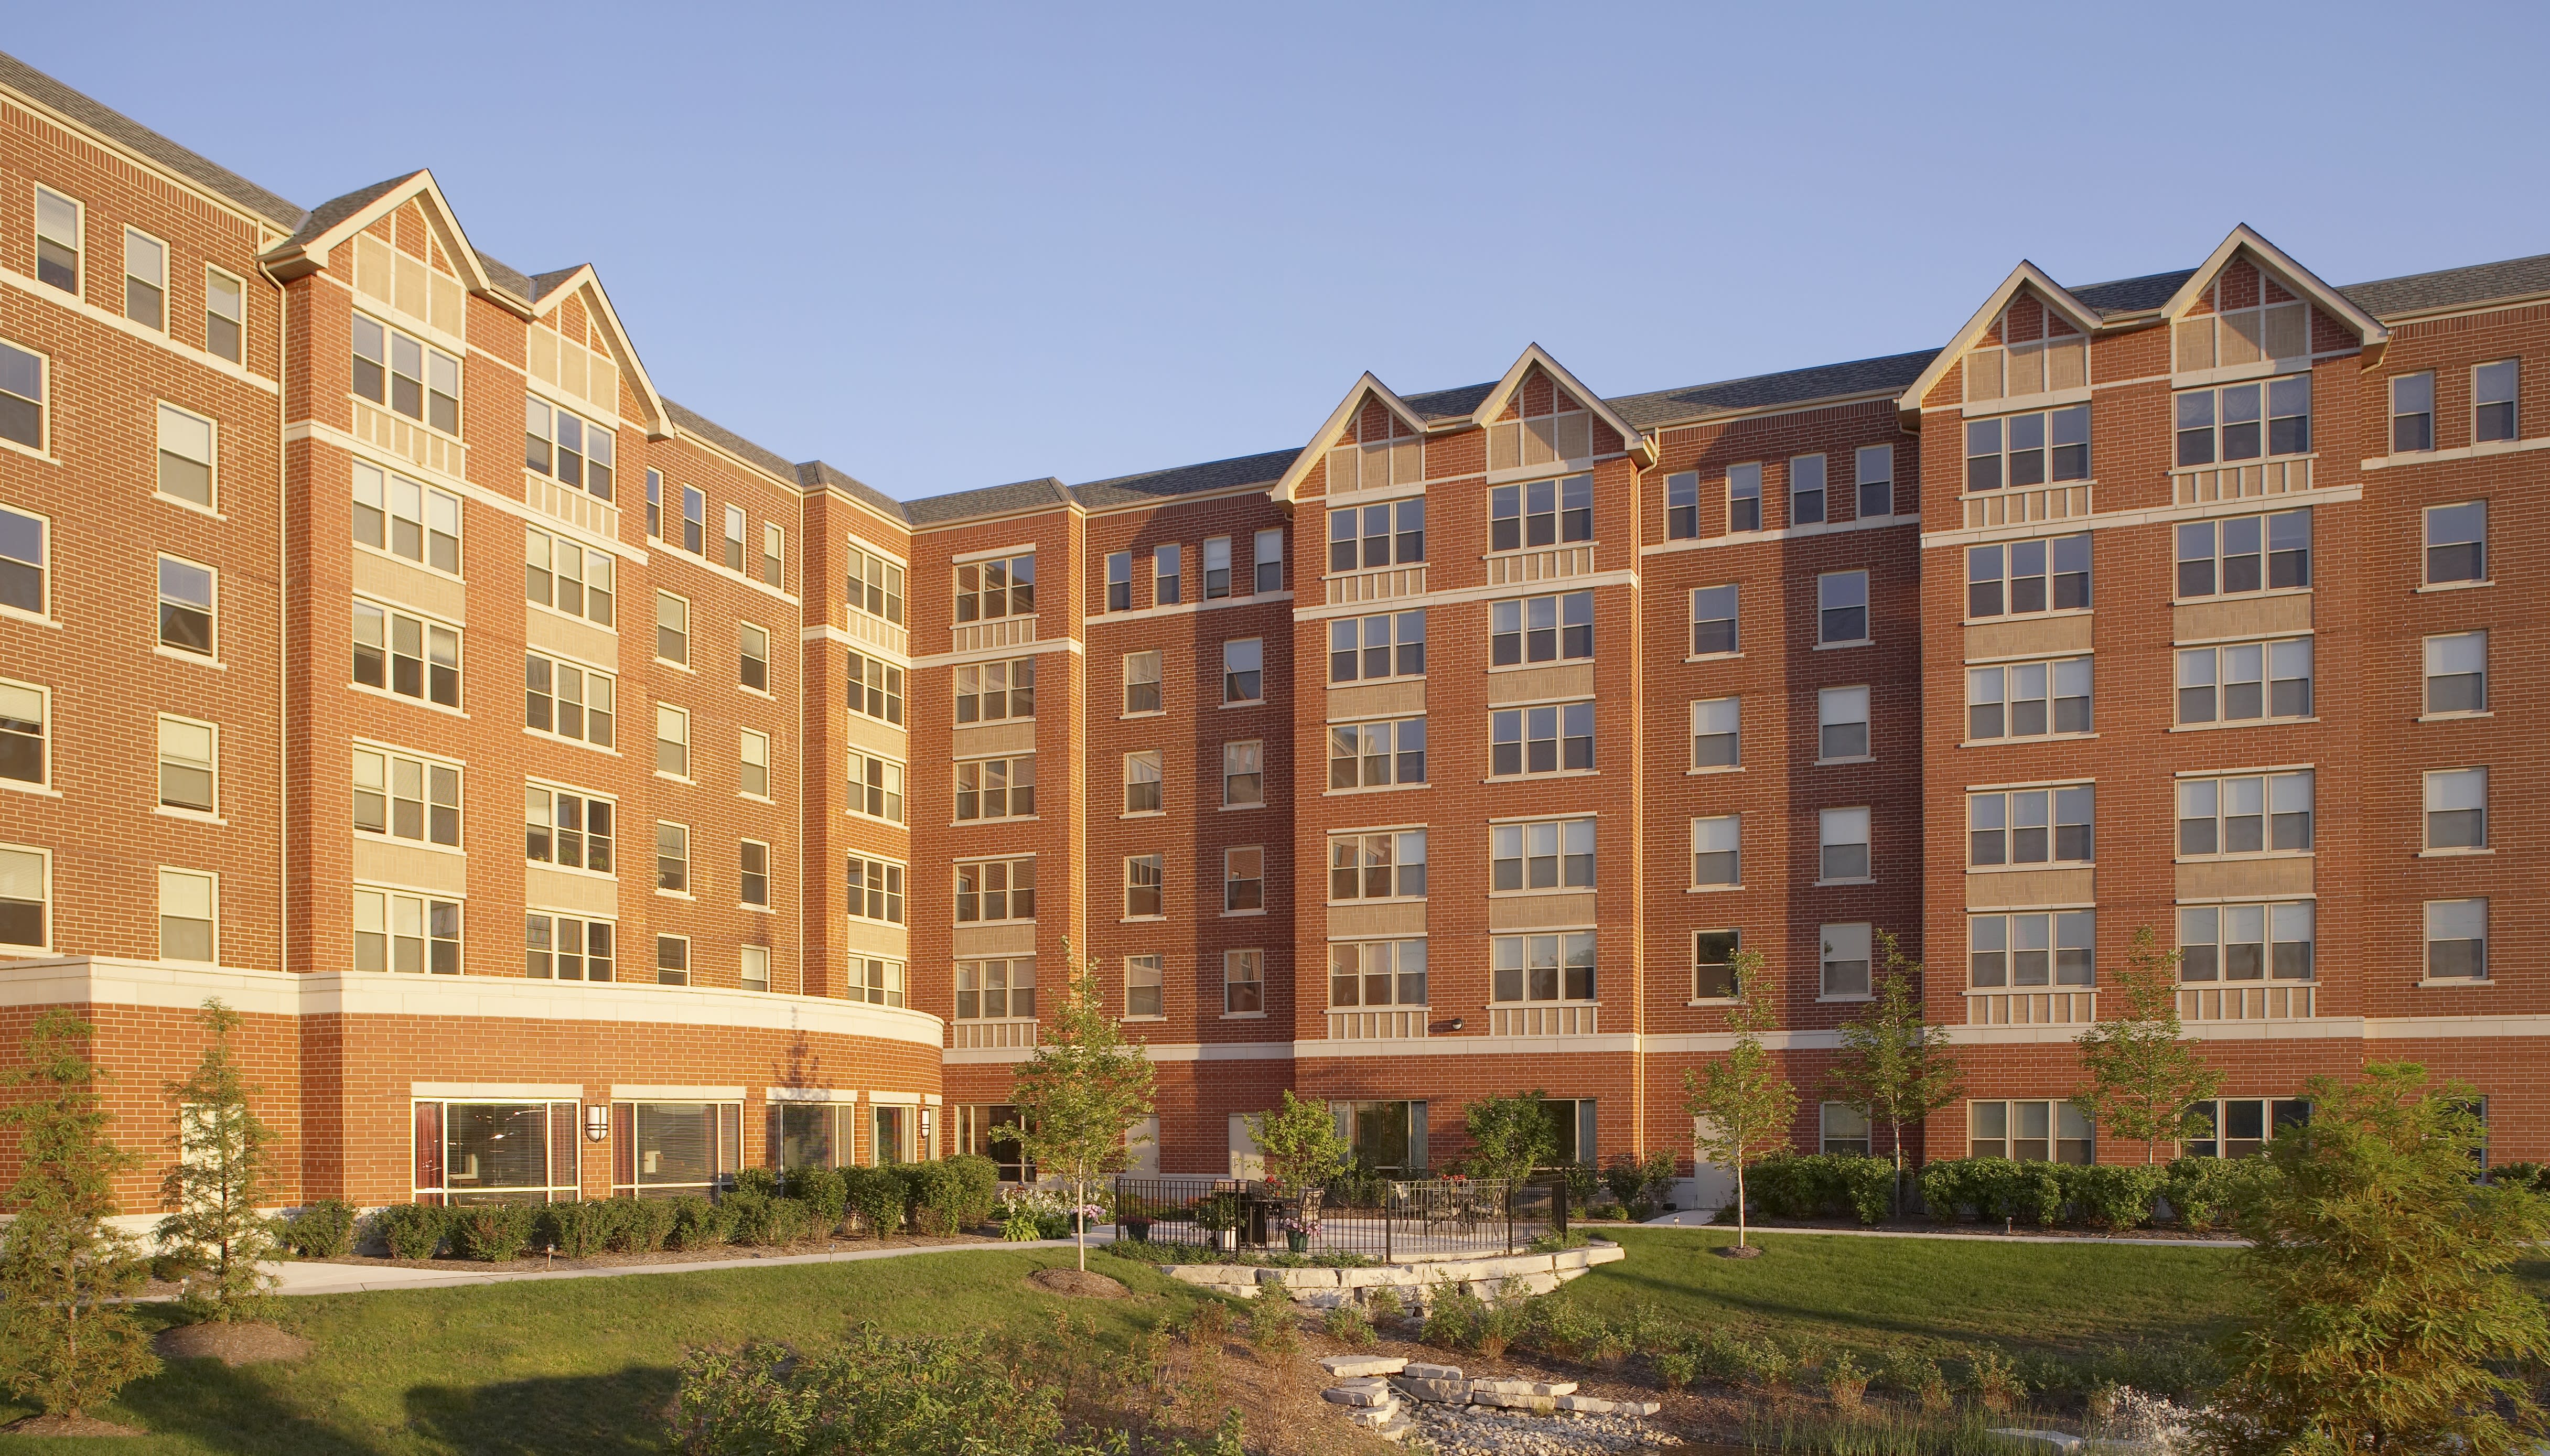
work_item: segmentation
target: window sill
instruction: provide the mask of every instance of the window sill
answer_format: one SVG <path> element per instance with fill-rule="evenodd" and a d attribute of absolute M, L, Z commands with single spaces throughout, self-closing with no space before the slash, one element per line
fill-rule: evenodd
<path fill-rule="evenodd" d="M 2101 735 L 2094 731 L 2085 733 L 2044 734 L 2019 737 L 2002 737 L 1987 739 L 1966 739 L 1957 744 L 1958 748 L 1998 747 L 2003 746 L 2087 741 L 2096 739 Z"/>
<path fill-rule="evenodd" d="M 696 903 L 696 897 L 692 892 L 665 889 L 659 886 L 652 891 L 655 897 Z"/>
<path fill-rule="evenodd" d="M 219 523 L 228 524 L 229 518 L 216 508 L 154 490 L 151 498 L 156 502 L 172 506 L 192 514 L 198 515 Z"/>
<path fill-rule="evenodd" d="M 1219 913 L 1219 918 L 1228 919 L 1241 918 L 1261 918 L 1267 915 L 1267 911 L 1260 908 L 1243 910 L 1226 910 Z"/>
<path fill-rule="evenodd" d="M 1983 875 L 2094 869 L 2096 861 L 2049 861 L 2045 862 L 2011 863 L 1988 865 L 1967 864 L 1965 872 L 1970 875 Z M 2172 863 L 2212 862 L 2234 856 L 2201 856 L 2197 857 L 2179 857 Z M 2277 855 L 2244 855 L 2237 858 L 2301 858 L 2308 855 L 2281 854 Z"/>
<path fill-rule="evenodd" d="M 66 626 L 62 621 L 48 616 L 28 613 L 16 608 L 0 607 L 0 620 L 58 630 Z"/>
<path fill-rule="evenodd" d="M 1729 1008 L 1745 1004 L 1741 998 L 1698 998 L 1685 1001 L 1688 1008 Z"/>
<path fill-rule="evenodd" d="M 2284 850 L 2247 851 L 2198 855 L 2181 854 L 2173 856 L 2172 864 L 2239 862 L 2267 860 L 2306 860 L 2315 858 L 2315 849 L 2298 851 Z M 2073 867 L 2089 867 L 2084 864 Z"/>
<path fill-rule="evenodd" d="M 1596 893 L 1596 885 L 1512 890 L 1490 890 L 1487 898 L 1494 900 L 1509 900 L 1538 898 Z"/>
<path fill-rule="evenodd" d="M 1122 1023 L 1164 1023 L 1168 1019 L 1164 1014 L 1134 1015 L 1129 1014 L 1120 1019 Z"/>
<path fill-rule="evenodd" d="M 2460 847 L 2426 848 L 2418 852 L 2414 857 L 2422 859 L 2453 858 L 2493 856 L 2498 852 L 2494 846 L 2464 846 Z"/>
<path fill-rule="evenodd" d="M 1216 705 L 1218 709 L 1239 709 L 1260 707 L 1265 706 L 1267 701 L 1261 697 L 1257 699 L 1243 700 L 1227 700 Z"/>
<path fill-rule="evenodd" d="M 1744 766 L 1740 764 L 1720 765 L 1686 769 L 1686 777 L 1710 776 L 1739 773 L 1744 772 Z"/>
<path fill-rule="evenodd" d="M 0 789 L 41 797 L 60 799 L 65 797 L 62 791 L 45 785 L 12 779 L 0 779 Z"/>
<path fill-rule="evenodd" d="M 1830 758 L 1818 758 L 1813 761 L 1811 766 L 1836 766 L 1872 763 L 1876 761 L 1874 755 L 1863 754 L 1851 756 Z"/>
<path fill-rule="evenodd" d="M 1489 666 L 1485 671 L 1489 675 L 1509 674 L 1555 667 L 1561 667 L 1578 663 L 1591 664 L 1595 659 L 1590 655 L 1554 658 L 1546 661 L 1529 661 Z"/>
<path fill-rule="evenodd" d="M 1865 1004 L 1874 1002 L 1876 998 L 1872 995 L 1863 993 L 1844 995 L 1820 995 L 1816 998 L 1817 1004 Z"/>
<path fill-rule="evenodd" d="M 1429 781 L 1414 783 L 1366 786 L 1343 789 L 1332 788 L 1323 791 L 1323 797 L 1344 797 L 1421 790 L 1432 787 Z"/>
<path fill-rule="evenodd" d="M 1687 664 L 1709 663 L 1741 660 L 1745 654 L 1739 651 L 1699 654 L 1688 654 L 1681 660 Z"/>
<path fill-rule="evenodd" d="M 1040 816 L 1018 816 L 989 819 L 958 820 L 949 822 L 948 827 L 952 829 L 989 825 L 994 826 L 1008 825 L 1040 823 Z"/>
<path fill-rule="evenodd" d="M 1696 885 L 1686 887 L 1685 894 L 1704 894 L 1739 892 L 1745 888 L 1741 883 L 1731 884 Z"/>
<path fill-rule="evenodd" d="M 2314 587 L 2300 587 L 2274 588 L 2240 592 L 2218 592 L 2197 597 L 2172 597 L 2171 604 L 2174 608 L 2224 602 L 2244 602 L 2264 599 L 2308 596 L 2312 594 Z M 2241 504 L 2255 510 L 2255 506 L 2244 500 Z"/>
<path fill-rule="evenodd" d="M 1603 1004 L 1596 1000 L 1581 1000 L 1571 999 L 1550 1001 L 1522 1000 L 1508 1002 L 1496 1001 L 1484 1006 L 1482 1010 L 1491 1013 L 1508 1010 L 1565 1009 L 1598 1009 Z"/>
<path fill-rule="evenodd" d="M 1427 677 L 1424 673 L 1411 674 L 1393 674 L 1371 677 L 1362 677 L 1345 680 L 1331 680 L 1325 685 L 1329 691 L 1387 684 L 1414 683 L 1423 683 Z"/>
<path fill-rule="evenodd" d="M 738 691 L 750 696 L 758 697 L 768 701 L 776 702 L 775 695 L 766 689 L 755 688 L 747 684 L 737 682 Z"/>
<path fill-rule="evenodd" d="M 466 721 L 470 716 L 463 710 L 423 699 L 410 697 L 357 683 L 348 683 L 348 690 L 364 696 L 391 703 L 402 704 L 428 712 Z M 162 649 L 164 655 L 188 655 L 184 654 L 168 654 Z"/>
<path fill-rule="evenodd" d="M 46 451 L 27 446 L 13 439 L 0 438 L 0 449 L 13 453 L 53 465 L 60 465 L 64 462 L 58 457 Z"/>
<path fill-rule="evenodd" d="M 2229 721 L 2205 724 L 2176 725 L 2167 730 L 2176 733 L 2262 728 L 2282 728 L 2316 725 L 2322 721 L 2315 715 L 2302 718 L 2266 718 L 2254 720 Z"/>
<path fill-rule="evenodd" d="M 1811 887 L 1815 888 L 1865 886 L 1877 883 L 1875 876 L 1832 879 L 1818 879 L 1811 882 Z"/>
<path fill-rule="evenodd" d="M 1515 784 L 1560 780 L 1588 779 L 1601 776 L 1601 771 L 1594 768 L 1506 775 L 1493 775 L 1478 782 L 1484 785 Z"/>
<path fill-rule="evenodd" d="M 1131 915 L 1120 917 L 1118 923 L 1123 924 L 1164 922 L 1168 918 L 1163 914 L 1157 915 Z"/>
<path fill-rule="evenodd" d="M 656 656 L 651 659 L 654 665 L 671 669 L 689 675 L 696 675 L 698 670 L 686 662 Z"/>
<path fill-rule="evenodd" d="M 1143 820 L 1168 817 L 1165 810 L 1154 810 L 1150 811 L 1129 811 L 1122 813 L 1117 817 L 1121 820 Z"/>
<path fill-rule="evenodd" d="M 1251 1012 L 1247 1013 L 1222 1013 L 1219 1019 L 1229 1020 L 1252 1019 L 1264 1019 L 1267 1014 L 1263 1012 Z"/>
<path fill-rule="evenodd" d="M 1968 628 L 2015 623 L 2028 624 L 2057 620 L 2094 617 L 2094 608 L 2071 609 L 2057 609 L 2035 612 L 2007 612 L 1987 617 L 1967 616 L 1961 620 L 1961 626 Z"/>
<path fill-rule="evenodd" d="M 160 817 L 218 826 L 228 826 L 230 822 L 216 813 L 188 810 L 163 805 L 154 807 L 153 814 Z"/>
<path fill-rule="evenodd" d="M 2463 712 L 2419 715 L 2412 721 L 2421 724 L 2493 719 L 2496 715 L 2490 709 L 2474 712 Z"/>
<path fill-rule="evenodd" d="M 1118 721 L 1129 721 L 1162 718 L 1169 716 L 1167 709 L 1121 713 Z"/>
<path fill-rule="evenodd" d="M 1268 806 L 1263 802 L 1249 804 L 1226 804 L 1219 807 L 1218 812 L 1224 813 L 1236 812 L 1250 812 L 1263 810 Z"/>
<path fill-rule="evenodd" d="M 227 671 L 227 664 L 213 656 L 172 648 L 162 643 L 155 643 L 153 649 L 154 655 L 174 660 L 192 663 L 216 670 Z M 379 693 L 384 697 L 396 697 L 401 695 Z"/>
<path fill-rule="evenodd" d="M 525 725 L 521 730 L 524 734 L 546 741 L 570 744 L 591 751 L 610 756 L 622 756 L 616 748 L 592 743 L 587 739 L 574 738 Z M 377 695 L 377 690 L 359 689 Z"/>
<path fill-rule="evenodd" d="M 1813 650 L 1838 650 L 1872 646 L 1876 643 L 1872 637 L 1836 642 L 1816 642 Z"/>
<path fill-rule="evenodd" d="M 907 823 L 870 815 L 863 811 L 852 809 L 845 809 L 845 815 L 859 821 L 881 825 L 900 829 L 908 828 Z"/>
<path fill-rule="evenodd" d="M 1422 905 L 1427 903 L 1427 896 L 1392 896 L 1388 897 L 1371 897 L 1342 900 L 1330 899 L 1324 903 L 1331 909 L 1361 906 L 1390 905 Z"/>
<path fill-rule="evenodd" d="M 679 774 L 660 769 L 652 770 L 652 777 L 689 786 L 696 786 L 696 781 L 686 774 Z"/>
<path fill-rule="evenodd" d="M 2413 984 L 2418 989 L 2464 989 L 2493 987 L 2496 983 L 2490 978 L 2484 977 L 2462 978 L 2436 978 L 2428 977 Z"/>
<path fill-rule="evenodd" d="M 2473 581 L 2457 581 L 2422 584 L 2411 593 L 2421 595 L 2492 587 L 2497 584 L 2492 578 Z"/>

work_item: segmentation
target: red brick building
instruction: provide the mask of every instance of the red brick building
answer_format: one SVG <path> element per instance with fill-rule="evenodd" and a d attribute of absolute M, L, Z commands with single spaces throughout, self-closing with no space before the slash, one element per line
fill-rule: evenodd
<path fill-rule="evenodd" d="M 2541 756 L 2518 735 L 2541 631 L 2519 597 L 2542 483 L 2534 341 L 2550 345 L 2550 257 L 2335 288 L 2244 227 L 2193 269 L 2070 288 L 2025 263 L 1939 349 L 1610 399 L 1534 345 L 1488 384 L 1404 396 L 1368 374 L 1280 450 L 1097 482 L 1030 481 L 909 503 L 745 440 L 661 396 L 589 266 L 529 275 L 481 253 L 426 171 L 300 208 L 10 59 L 0 63 L 0 1046 L 51 1005 L 92 1020 L 130 1144 L 157 1148 L 206 996 L 241 1008 L 299 1197 L 395 1200 L 694 1189 L 769 1159 L 1004 1154 L 1011 1070 L 1036 1043 L 1038 999 L 1087 963 L 1163 1073 L 1149 1163 L 1219 1172 L 1249 1155 L 1239 1118 L 1290 1089 L 1330 1102 L 1372 1161 L 1409 1168 L 1456 1158 L 1471 1098 L 1537 1087 L 1556 1100 L 1567 1156 L 1688 1147 L 1681 1074 L 1724 1045 L 1732 1000 L 1769 1001 L 1804 1101 L 1799 1145 L 1868 1146 L 1865 1120 L 1815 1092 L 1894 936 L 1968 1059 L 1971 1100 L 1921 1130 L 1923 1153 L 2137 1158 L 2071 1111 L 2075 1035 L 2105 1010 L 2137 928 L 2180 950 L 2182 1014 L 2226 1075 L 2215 1152 L 2253 1148 L 2315 1073 L 2409 1055 L 2480 1087 L 2498 1157 L 2550 1155 L 2550 1105 L 2516 1067 L 2550 1049 L 2550 1001 L 2535 983 L 2545 838 L 2524 808 Z"/>

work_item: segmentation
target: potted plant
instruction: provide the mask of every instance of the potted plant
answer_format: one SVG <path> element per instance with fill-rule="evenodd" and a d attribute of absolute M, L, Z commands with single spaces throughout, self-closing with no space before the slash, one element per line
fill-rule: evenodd
<path fill-rule="evenodd" d="M 1147 1242 L 1153 1221 L 1149 1216 L 1127 1214 L 1121 1220 L 1128 1239 L 1136 1242 Z"/>
<path fill-rule="evenodd" d="M 1238 1195 L 1221 1191 L 1204 1199 L 1196 1206 L 1195 1220 L 1197 1226 L 1212 1235 L 1212 1246 L 1222 1252 L 1234 1252 L 1237 1247 L 1237 1233 L 1243 1214 Z"/>
<path fill-rule="evenodd" d="M 1296 1213 L 1287 1214 L 1278 1221 L 1278 1226 L 1285 1236 L 1289 1253 L 1300 1254 L 1308 1252 L 1310 1239 L 1320 1231 L 1322 1225 L 1317 1217 Z"/>

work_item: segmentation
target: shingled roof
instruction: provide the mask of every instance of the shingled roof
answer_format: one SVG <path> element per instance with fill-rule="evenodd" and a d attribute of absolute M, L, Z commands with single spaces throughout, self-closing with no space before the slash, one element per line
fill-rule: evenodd
<path fill-rule="evenodd" d="M 1098 509 L 1193 494 L 1274 484 L 1301 453 L 1299 446 L 1071 486 L 1071 493 L 1085 508 Z"/>
<path fill-rule="evenodd" d="M 2076 300 L 2106 317 L 2158 309 L 2173 296 L 2197 270 L 2181 269 L 2172 271 L 2067 289 Z"/>
<path fill-rule="evenodd" d="M 70 118 L 138 153 L 193 181 L 288 234 L 297 229 L 306 210 L 85 95 L 13 56 L 0 51 L 0 82 L 42 105 Z"/>
<path fill-rule="evenodd" d="M 1618 398 L 1608 401 L 1615 410 L 1643 430 L 1820 400 L 1900 391 L 1917 377 L 1939 350 L 1932 348 Z"/>
<path fill-rule="evenodd" d="M 798 481 L 809 491 L 828 488 L 834 489 L 896 520 L 908 522 L 909 516 L 903 503 L 820 459 L 800 463 L 797 467 Z"/>
<path fill-rule="evenodd" d="M 2342 288 L 2338 291 L 2367 312 L 2380 316 L 2428 311 L 2550 292 L 2550 254 L 2539 255 L 2367 282 Z"/>

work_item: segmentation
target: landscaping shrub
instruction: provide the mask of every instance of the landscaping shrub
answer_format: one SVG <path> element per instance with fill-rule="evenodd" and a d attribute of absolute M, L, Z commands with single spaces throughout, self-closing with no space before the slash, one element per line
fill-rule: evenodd
<path fill-rule="evenodd" d="M 506 1262 L 520 1256 L 530 1240 L 542 1213 L 539 1205 L 509 1203 L 473 1205 L 452 1210 L 447 1234 L 457 1256 L 480 1262 Z"/>
<path fill-rule="evenodd" d="M 1825 1362 L 1821 1372 L 1828 1397 L 1836 1407 L 1846 1411 L 1857 1410 L 1861 1406 L 1870 1382 L 1870 1373 L 1861 1366 L 1850 1352 L 1845 1350 Z"/>
<path fill-rule="evenodd" d="M 603 1251 L 612 1241 L 620 1216 L 619 1206 L 634 1201 L 585 1200 L 548 1205 L 543 1211 L 535 1238 L 559 1254 L 571 1258 L 586 1258 Z"/>
<path fill-rule="evenodd" d="M 614 1252 L 648 1253 L 664 1249 L 679 1213 L 675 1201 L 629 1198 L 611 1200 L 610 1247 Z"/>
<path fill-rule="evenodd" d="M 989 1157 L 977 1154 L 966 1154 L 945 1159 L 936 1165 L 954 1172 L 961 1192 L 957 1206 L 959 1227 L 976 1227 L 989 1219 L 998 1201 L 1000 1186 L 1000 1166 Z"/>
<path fill-rule="evenodd" d="M 1933 1222 L 1945 1224 L 1957 1221 L 1964 1210 L 1976 1203 L 1969 1191 L 1969 1160 L 1935 1160 L 1918 1169 L 1914 1182 L 1926 1214 Z"/>
<path fill-rule="evenodd" d="M 1987 1411 L 1997 1414 L 2006 1413 L 2014 1408 L 2027 1390 L 2026 1384 L 2011 1361 L 1997 1347 L 1983 1346 L 1970 1353 L 1967 1383 L 1977 1402 Z"/>
<path fill-rule="evenodd" d="M 1366 1309 L 1374 1319 L 1397 1318 L 1404 1313 L 1404 1304 L 1398 1289 L 1390 1286 L 1367 1287 L 1365 1294 Z"/>
<path fill-rule="evenodd" d="M 2137 1227 L 2155 1218 L 2155 1205 L 2167 1176 L 2159 1167 L 2123 1165 L 2064 1166 L 2060 1178 L 2074 1216 L 2087 1223 L 2115 1232 Z"/>
<path fill-rule="evenodd" d="M 1783 1152 L 1746 1168 L 1746 1189 L 1756 1207 L 1768 1216 L 1802 1219 L 1829 1215 L 1849 1216 L 1864 1224 L 1875 1224 L 1885 1217 L 1891 1206 L 1894 1171 L 1891 1161 L 1852 1154 L 1793 1154 Z"/>
<path fill-rule="evenodd" d="M 376 1230 L 392 1258 L 419 1260 L 434 1258 L 446 1237 L 448 1210 L 433 1205 L 410 1204 L 388 1206 L 375 1215 Z"/>
<path fill-rule="evenodd" d="M 1655 1354 L 1653 1361 L 1659 1377 L 1668 1392 L 1678 1392 L 1689 1386 L 1699 1375 L 1699 1360 L 1695 1354 L 1687 1350 L 1668 1350 Z"/>
<path fill-rule="evenodd" d="M 1589 1350 L 1600 1332 L 1600 1326 L 1582 1309 L 1570 1302 L 1553 1301 L 1536 1304 L 1533 1337 L 1548 1352 L 1563 1356 L 1576 1357 Z"/>
<path fill-rule="evenodd" d="M 2550 1164 L 2516 1161 L 2494 1165 L 2488 1172 L 2488 1181 L 2499 1186 L 2521 1188 L 2537 1193 L 2550 1194 Z"/>
<path fill-rule="evenodd" d="M 303 1206 L 283 1220 L 282 1239 L 295 1257 L 305 1259 L 343 1258 L 352 1252 L 357 1214 L 353 1205 L 340 1200 L 321 1200 Z"/>
<path fill-rule="evenodd" d="M 2092 1372 L 2095 1381 L 2178 1399 L 2201 1399 L 2221 1382 L 2223 1372 L 2216 1349 L 2207 1342 L 2195 1340 L 2139 1341 L 2105 1349 L 2093 1357 Z"/>
<path fill-rule="evenodd" d="M 1351 1304 L 1340 1304 L 1329 1309 L 1323 1319 L 1327 1335 L 1351 1349 L 1366 1349 L 1374 1342 L 1375 1330 L 1363 1311 Z"/>
<path fill-rule="evenodd" d="M 911 1223 L 919 1231 L 940 1235 L 952 1234 L 966 1222 L 971 1194 L 965 1174 L 943 1161 L 925 1161 L 900 1165 L 894 1169 L 903 1184 L 905 1204 Z"/>
<path fill-rule="evenodd" d="M 847 1210 L 848 1189 L 842 1170 L 809 1166 L 790 1170 L 786 1175 L 785 1190 L 788 1197 L 804 1204 L 811 1232 L 828 1236 L 839 1228 Z"/>
<path fill-rule="evenodd" d="M 1463 1282 L 1445 1282 L 1434 1287 L 1429 1293 L 1422 1336 L 1424 1342 L 1450 1351 L 1469 1348 L 1475 1338 L 1478 1321 L 1485 1305 Z"/>
<path fill-rule="evenodd" d="M 863 1220 L 872 1236 L 883 1237 L 901 1232 L 906 1205 L 904 1182 L 895 1169 L 880 1167 L 843 1168 L 847 1208 Z"/>
<path fill-rule="evenodd" d="M 804 1234 L 807 1223 L 806 1205 L 797 1201 L 758 1192 L 737 1192 L 726 1196 L 719 1204 L 729 1221 L 729 1239 L 737 1244 L 755 1247 L 782 1247 L 794 1242 Z"/>
<path fill-rule="evenodd" d="M 2161 1191 L 2181 1228 L 2207 1231 L 2227 1215 L 2244 1172 L 2236 1159 L 2182 1157 L 2166 1165 Z"/>
<path fill-rule="evenodd" d="M 1817 1158 L 1782 1152 L 1746 1168 L 1746 1186 L 1752 1205 L 1767 1216 L 1786 1218 L 1809 1218 L 1819 1213 L 1824 1199 L 1824 1184 Z"/>
<path fill-rule="evenodd" d="M 731 1192 L 754 1194 L 773 1198 L 782 1196 L 785 1175 L 782 1170 L 766 1167 L 748 1167 L 736 1170 L 732 1175 Z"/>
<path fill-rule="evenodd" d="M 664 1246 L 678 1250 L 693 1250 L 718 1246 L 729 1242 L 733 1227 L 733 1215 L 724 1207 L 697 1196 L 688 1196 L 667 1201 L 672 1209 L 671 1225 L 664 1241 Z"/>
<path fill-rule="evenodd" d="M 1296 1353 L 1300 1345 L 1299 1317 L 1289 1291 L 1283 1284 L 1261 1284 L 1248 1311 L 1249 1341 L 1252 1347 L 1271 1363 Z"/>

